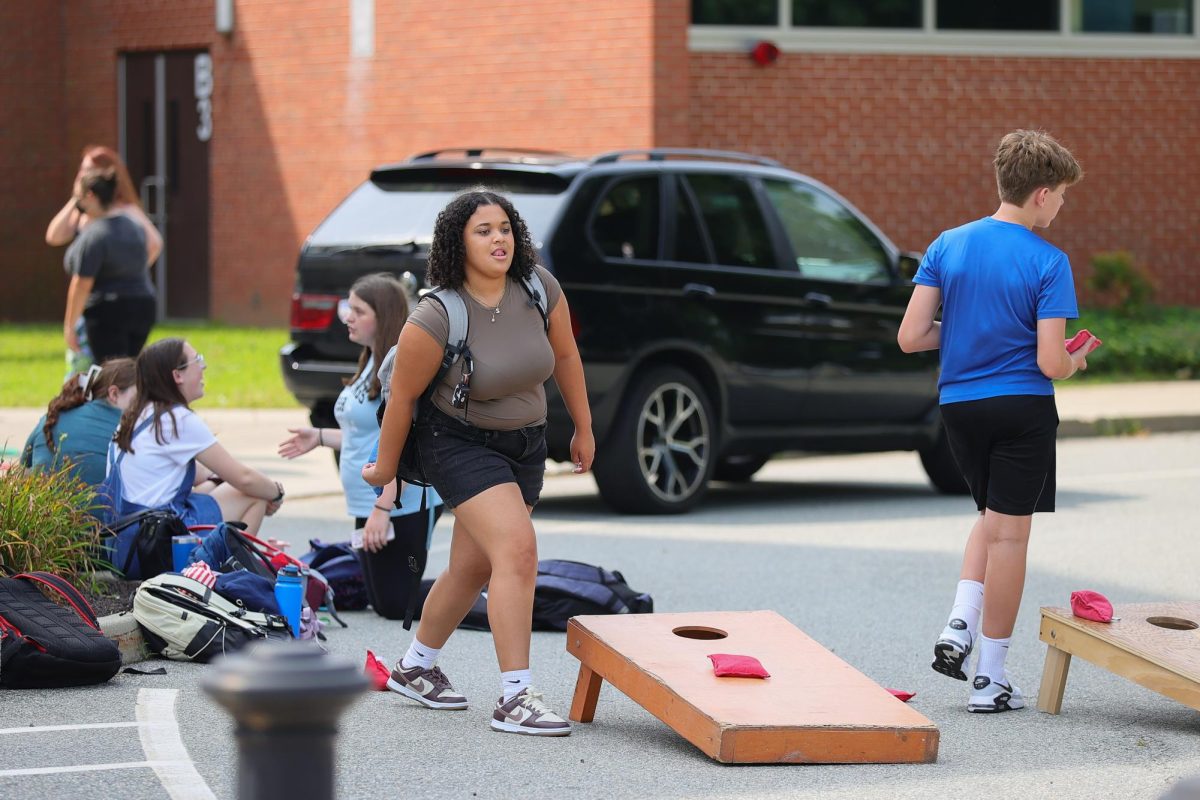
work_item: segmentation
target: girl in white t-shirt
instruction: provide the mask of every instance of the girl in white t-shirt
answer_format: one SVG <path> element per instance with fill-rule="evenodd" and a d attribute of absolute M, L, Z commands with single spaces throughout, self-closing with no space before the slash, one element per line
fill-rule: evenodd
<path fill-rule="evenodd" d="M 204 395 L 204 358 L 182 339 L 168 337 L 144 348 L 137 360 L 137 400 L 123 415 L 110 454 L 108 485 L 114 498 L 115 515 L 122 516 L 150 508 L 171 508 L 187 525 L 218 524 L 223 521 L 244 521 L 250 534 L 256 533 L 264 516 L 274 514 L 285 497 L 281 484 L 236 460 L 216 439 L 206 424 L 190 409 L 190 404 Z"/>
<path fill-rule="evenodd" d="M 398 509 L 396 503 L 398 480 L 391 481 L 379 494 L 362 479 L 362 467 L 369 461 L 380 434 L 378 415 L 382 389 L 377 365 L 397 339 L 409 313 L 402 285 L 389 273 L 363 275 L 353 285 L 341 313 L 351 341 L 362 346 L 357 373 L 347 381 L 334 407 L 338 428 L 289 428 L 291 435 L 280 444 L 278 452 L 283 458 L 295 458 L 323 445 L 340 451 L 339 467 L 348 514 L 355 519 L 355 531 L 361 531 L 364 570 L 371 602 L 376 612 L 390 619 L 404 618 L 410 595 L 417 591 L 424 566 L 429 532 L 442 510 L 441 499 L 433 489 L 404 484 Z M 419 568 L 414 570 L 407 557 L 415 557 Z"/>

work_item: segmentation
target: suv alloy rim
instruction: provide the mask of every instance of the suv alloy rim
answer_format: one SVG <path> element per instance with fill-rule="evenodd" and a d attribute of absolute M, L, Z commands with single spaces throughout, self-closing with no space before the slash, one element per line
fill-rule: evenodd
<path fill-rule="evenodd" d="M 708 422 L 699 398 L 684 384 L 672 382 L 660 386 L 647 398 L 638 420 L 638 458 L 644 480 L 654 494 L 665 502 L 679 502 L 691 496 L 699 487 L 707 471 L 707 463 L 710 457 Z"/>

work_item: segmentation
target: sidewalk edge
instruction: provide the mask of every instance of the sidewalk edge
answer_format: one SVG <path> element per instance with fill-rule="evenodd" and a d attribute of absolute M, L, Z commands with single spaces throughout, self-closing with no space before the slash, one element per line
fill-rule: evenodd
<path fill-rule="evenodd" d="M 141 628 L 136 621 L 132 612 L 124 612 L 99 618 L 100 629 L 105 636 L 116 643 L 120 652 L 122 666 L 137 663 L 147 659 L 149 655 Z"/>
<path fill-rule="evenodd" d="M 1061 421 L 1058 430 L 1058 438 L 1077 438 L 1183 432 L 1200 430 L 1200 413 L 1162 416 L 1144 417 L 1133 415 L 1118 417 L 1104 417 L 1093 419 L 1066 419 Z"/>

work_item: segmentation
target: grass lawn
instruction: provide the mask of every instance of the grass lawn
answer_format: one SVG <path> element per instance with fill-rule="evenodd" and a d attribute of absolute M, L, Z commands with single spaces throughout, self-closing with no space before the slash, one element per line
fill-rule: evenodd
<path fill-rule="evenodd" d="M 248 328 L 206 323 L 169 324 L 156 325 L 149 341 L 175 336 L 186 338 L 206 360 L 206 394 L 202 404 L 209 408 L 290 408 L 299 406 L 284 387 L 279 366 L 278 351 L 289 339 L 287 328 Z M 0 323 L 0 407 L 44 407 L 60 389 L 65 376 L 64 346 L 60 324 L 19 325 Z"/>

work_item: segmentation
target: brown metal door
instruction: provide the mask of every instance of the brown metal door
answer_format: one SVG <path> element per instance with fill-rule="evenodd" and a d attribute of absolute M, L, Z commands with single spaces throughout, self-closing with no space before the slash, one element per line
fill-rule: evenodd
<path fill-rule="evenodd" d="M 162 53 L 125 53 L 120 61 L 121 147 L 135 185 L 140 187 L 143 207 L 164 235 L 164 252 L 155 268 L 154 280 L 159 292 L 160 317 L 183 318 L 206 318 L 209 314 L 209 234 L 208 143 L 212 133 L 210 100 L 212 84 L 211 59 L 205 51 L 174 51 Z"/>

